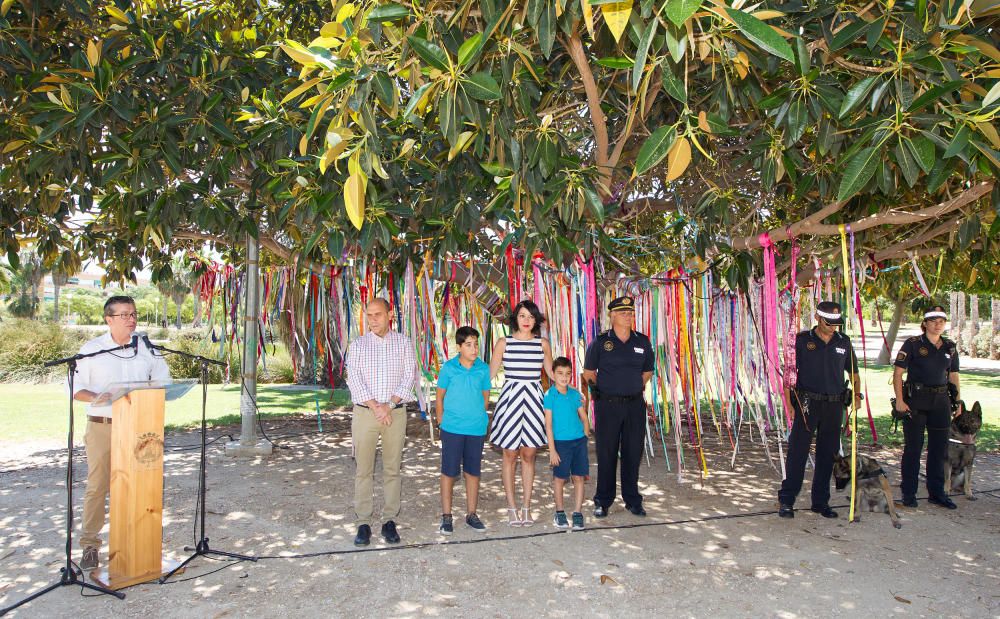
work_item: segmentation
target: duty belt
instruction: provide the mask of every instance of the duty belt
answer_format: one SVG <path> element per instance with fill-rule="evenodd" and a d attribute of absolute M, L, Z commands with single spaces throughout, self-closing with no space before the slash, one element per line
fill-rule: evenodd
<path fill-rule="evenodd" d="M 610 395 L 602 396 L 602 400 L 610 403 L 614 403 L 618 404 L 632 402 L 642 398 L 643 394 L 639 393 L 630 395 Z"/>
<path fill-rule="evenodd" d="M 802 397 L 817 401 L 838 402 L 844 402 L 843 394 L 821 394 L 798 389 L 798 394 Z"/>
<path fill-rule="evenodd" d="M 913 389 L 920 391 L 926 391 L 932 393 L 939 394 L 948 393 L 948 388 L 947 384 L 939 386 L 932 386 L 924 384 L 918 383 L 911 383 Z"/>

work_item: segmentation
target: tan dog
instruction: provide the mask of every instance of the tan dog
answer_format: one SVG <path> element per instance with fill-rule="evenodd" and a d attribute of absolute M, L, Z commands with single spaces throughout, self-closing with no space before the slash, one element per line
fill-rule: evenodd
<path fill-rule="evenodd" d="M 945 467 L 945 491 L 949 493 L 958 490 L 962 491 L 967 500 L 976 500 L 972 493 L 972 475 L 974 460 L 976 452 L 976 437 L 982 426 L 982 411 L 980 403 L 976 402 L 971 409 L 966 409 L 964 403 L 960 401 L 961 413 L 952 420 L 949 439 L 948 460 Z"/>
<path fill-rule="evenodd" d="M 889 514 L 893 526 L 898 529 L 902 526 L 896 513 L 891 490 L 886 473 L 875 458 L 861 454 L 857 454 L 856 470 L 857 478 L 857 494 L 858 508 L 855 512 L 855 521 L 860 521 L 860 513 L 865 507 L 872 512 L 880 512 Z M 851 476 L 851 466 L 848 458 L 835 454 L 833 473 L 837 490 L 842 490 L 850 484 Z"/>

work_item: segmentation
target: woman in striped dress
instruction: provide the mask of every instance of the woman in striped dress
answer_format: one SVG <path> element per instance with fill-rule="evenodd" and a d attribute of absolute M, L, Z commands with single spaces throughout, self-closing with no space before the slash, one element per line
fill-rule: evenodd
<path fill-rule="evenodd" d="M 505 379 L 496 407 L 490 435 L 491 442 L 503 449 L 502 478 L 507 501 L 510 526 L 531 526 L 533 522 L 530 511 L 537 448 L 547 444 L 545 427 L 541 378 L 542 369 L 552 378 L 552 358 L 549 342 L 541 337 L 541 327 L 545 320 L 535 303 L 525 300 L 515 307 L 509 319 L 509 324 L 512 335 L 497 342 L 491 360 L 491 375 L 496 376 L 502 364 Z M 516 505 L 515 474 L 518 457 L 521 461 L 521 474 L 523 490 L 523 502 L 520 511 Z"/>

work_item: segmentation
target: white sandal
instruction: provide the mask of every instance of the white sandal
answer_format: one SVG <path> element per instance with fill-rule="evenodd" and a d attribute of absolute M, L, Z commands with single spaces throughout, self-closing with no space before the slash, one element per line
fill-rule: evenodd
<path fill-rule="evenodd" d="M 508 508 L 509 521 L 508 522 L 509 526 L 514 527 L 521 527 L 523 523 L 519 516 L 519 511 L 515 508 Z"/>
<path fill-rule="evenodd" d="M 532 526 L 534 523 L 533 519 L 531 518 L 530 511 L 528 507 L 523 507 L 523 517 L 521 521 L 521 526 L 528 527 Z"/>

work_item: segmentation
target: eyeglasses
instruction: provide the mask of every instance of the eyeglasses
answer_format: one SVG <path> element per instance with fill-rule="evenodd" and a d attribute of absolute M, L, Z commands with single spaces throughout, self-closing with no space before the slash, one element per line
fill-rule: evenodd
<path fill-rule="evenodd" d="M 129 313 L 111 314 L 108 316 L 120 318 L 124 320 L 133 319 L 137 319 L 138 314 L 134 312 L 133 313 Z"/>

